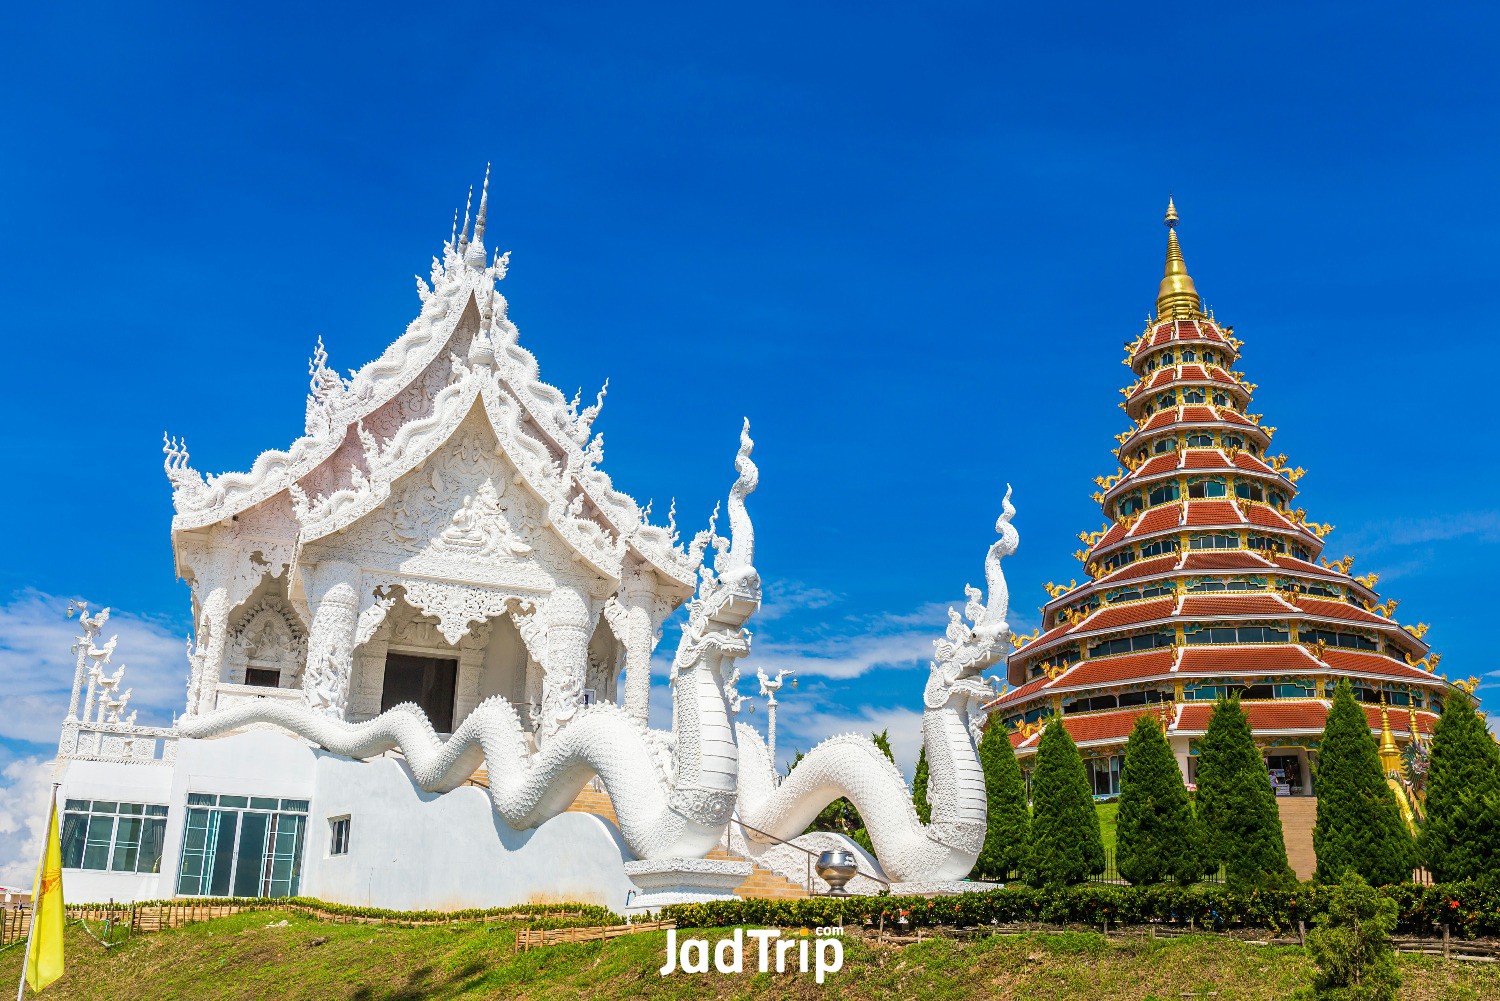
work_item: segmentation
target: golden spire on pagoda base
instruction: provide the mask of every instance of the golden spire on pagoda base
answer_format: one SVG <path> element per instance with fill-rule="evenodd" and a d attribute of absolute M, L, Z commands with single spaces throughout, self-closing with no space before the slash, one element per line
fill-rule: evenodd
<path fill-rule="evenodd" d="M 1170 197 L 1164 223 L 1169 227 L 1168 245 L 1163 279 L 1160 284 L 1156 306 L 1158 319 L 1166 319 L 1178 316 L 1189 318 L 1202 314 L 1201 302 L 1193 281 L 1187 271 L 1175 229 L 1179 218 L 1173 201 Z"/>
<path fill-rule="evenodd" d="M 1387 776 L 1394 777 L 1399 777 L 1403 774 L 1400 750 L 1395 742 L 1389 719 L 1388 707 L 1383 698 L 1380 709 L 1381 721 L 1381 734 L 1378 753 L 1383 767 Z"/>

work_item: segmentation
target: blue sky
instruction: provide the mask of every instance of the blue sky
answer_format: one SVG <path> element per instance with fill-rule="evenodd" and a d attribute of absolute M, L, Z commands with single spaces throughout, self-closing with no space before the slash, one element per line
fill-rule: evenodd
<path fill-rule="evenodd" d="M 1497 672 L 1489 634 L 1500 540 L 1493 406 L 1500 227 L 1491 9 L 1458 5 L 1260 6 L 1240 10 L 1040 5 L 512 5 L 460 10 L 183 5 L 176 10 L 57 2 L 12 10 L 0 66 L 5 91 L 0 238 L 13 472 L 0 517 L 12 530 L 0 576 L 0 688 L 27 710 L 0 724 L 0 764 L 46 753 L 70 673 L 61 599 L 77 594 L 128 613 L 120 650 L 145 714 L 163 718 L 180 703 L 188 592 L 172 575 L 161 432 L 186 435 L 197 469 L 236 470 L 300 432 L 308 357 L 319 334 L 341 370 L 376 356 L 418 309 L 411 275 L 425 272 L 470 184 L 494 161 L 490 241 L 512 250 L 510 312 L 550 382 L 591 392 L 608 376 L 605 465 L 620 486 L 699 525 L 729 484 L 739 417 L 752 418 L 763 485 L 752 501 L 769 601 L 756 633 L 762 663 L 802 663 L 804 684 L 783 702 L 795 738 L 890 722 L 911 754 L 923 657 L 965 581 L 977 581 L 1005 482 L 1014 483 L 1022 550 L 1007 563 L 1016 624 L 1034 625 L 1044 580 L 1077 577 L 1074 533 L 1100 524 L 1090 478 L 1112 470 L 1122 343 L 1138 334 L 1160 278 L 1165 195 L 1176 193 L 1187 263 L 1206 299 L 1246 342 L 1243 364 L 1280 447 L 1309 470 L 1301 498 L 1313 519 L 1336 523 L 1329 554 L 1354 553 L 1407 621 L 1428 621 L 1450 677 Z"/>

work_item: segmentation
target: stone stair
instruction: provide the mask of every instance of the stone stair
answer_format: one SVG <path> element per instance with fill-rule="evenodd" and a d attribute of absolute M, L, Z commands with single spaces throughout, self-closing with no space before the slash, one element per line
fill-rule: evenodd
<path fill-rule="evenodd" d="M 790 881 L 773 871 L 752 861 L 753 870 L 751 875 L 735 889 L 735 895 L 743 899 L 800 899 L 808 896 L 806 887 Z M 618 826 L 617 818 L 610 798 L 607 793 L 596 790 L 591 784 L 583 789 L 567 811 L 590 813 L 603 817 Z M 716 849 L 707 855 L 708 858 L 731 861 L 750 861 L 742 856 L 723 849 Z"/>
<path fill-rule="evenodd" d="M 1317 797 L 1293 797 L 1276 798 L 1289 862 L 1298 879 L 1305 880 L 1312 876 L 1316 866 L 1316 858 L 1313 846 L 1313 829 L 1316 821 Z"/>

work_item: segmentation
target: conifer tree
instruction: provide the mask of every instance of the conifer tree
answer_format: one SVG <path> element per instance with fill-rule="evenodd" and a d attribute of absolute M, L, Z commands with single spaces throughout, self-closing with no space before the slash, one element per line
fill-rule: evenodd
<path fill-rule="evenodd" d="M 1020 868 L 1024 859 L 1029 836 L 1030 818 L 1022 774 L 1006 727 L 997 720 L 986 728 L 979 743 L 978 752 L 986 784 L 987 812 L 986 837 L 974 871 L 979 878 L 997 880 Z"/>
<path fill-rule="evenodd" d="M 1320 763 L 1315 775 L 1318 794 L 1317 818 L 1312 838 L 1317 859 L 1316 879 L 1323 883 L 1337 883 L 1346 872 L 1355 872 L 1376 886 L 1409 880 L 1415 859 L 1415 845 L 1400 813 L 1394 794 L 1387 784 L 1367 716 L 1355 700 L 1347 679 L 1338 684 L 1320 746 Z"/>
<path fill-rule="evenodd" d="M 1426 818 L 1420 837 L 1421 858 L 1435 879 L 1445 883 L 1500 872 L 1500 748 L 1491 737 L 1483 719 L 1476 714 L 1468 700 L 1454 693 L 1448 698 L 1432 739 L 1427 779 Z"/>
<path fill-rule="evenodd" d="M 1223 865 L 1230 880 L 1255 884 L 1273 883 L 1291 879 L 1280 816 L 1264 761 L 1254 742 L 1248 719 L 1235 698 L 1221 698 L 1216 704 L 1198 753 L 1196 807 L 1205 834 L 1205 859 L 1211 870 Z"/>
<path fill-rule="evenodd" d="M 1035 886 L 1076 883 L 1105 870 L 1105 856 L 1098 817 L 1093 801 L 1085 767 L 1074 742 L 1059 719 L 1054 717 L 1044 730 L 1039 743 L 1032 776 L 1033 810 L 1030 839 L 1024 870 L 1028 882 Z"/>
<path fill-rule="evenodd" d="M 1155 883 L 1170 879 L 1185 883 L 1197 880 L 1203 872 L 1202 835 L 1178 765 L 1155 714 L 1140 714 L 1126 745 L 1120 783 L 1120 796 L 1117 820 L 1117 866 L 1121 877 L 1134 884 Z"/>
<path fill-rule="evenodd" d="M 912 786 L 912 798 L 920 821 L 925 824 L 930 823 L 931 815 L 931 810 L 928 798 L 928 790 L 929 768 L 924 744 L 920 751 L 918 761 L 915 768 Z"/>

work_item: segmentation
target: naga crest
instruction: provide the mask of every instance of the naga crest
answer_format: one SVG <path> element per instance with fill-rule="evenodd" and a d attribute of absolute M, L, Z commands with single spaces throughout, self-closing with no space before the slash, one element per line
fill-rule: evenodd
<path fill-rule="evenodd" d="M 930 664 L 930 676 L 924 692 L 924 702 L 930 708 L 937 708 L 961 690 L 970 700 L 986 700 L 993 695 L 990 685 L 979 678 L 980 672 L 1003 658 L 1011 631 L 1007 621 L 1008 591 L 1001 564 L 1003 558 L 1015 552 L 1019 542 L 1018 534 L 1010 521 L 1016 512 L 1011 503 L 1011 490 L 1008 484 L 996 530 L 1000 537 L 990 546 L 985 562 L 987 597 L 970 584 L 965 587 L 967 600 L 963 614 L 951 607 L 948 612 L 949 621 L 944 638 L 934 641 L 935 658 Z"/>

